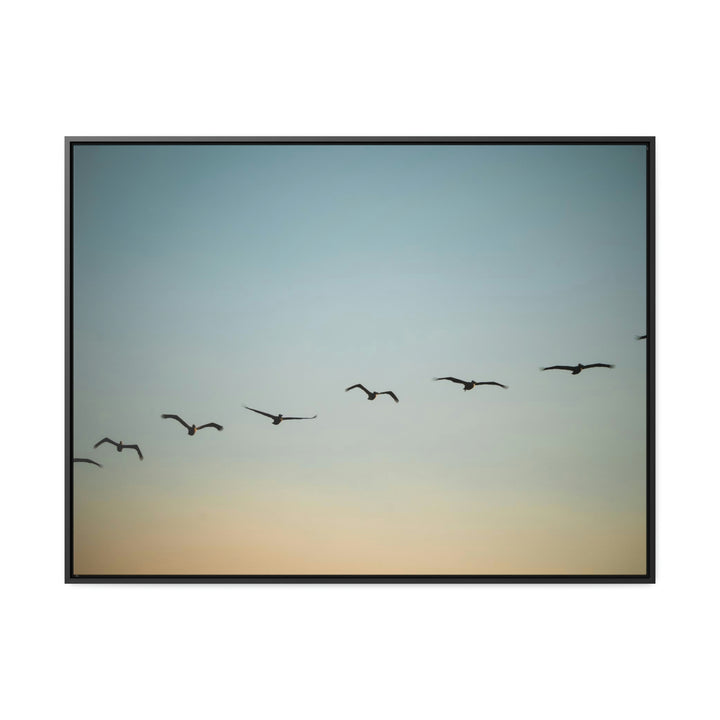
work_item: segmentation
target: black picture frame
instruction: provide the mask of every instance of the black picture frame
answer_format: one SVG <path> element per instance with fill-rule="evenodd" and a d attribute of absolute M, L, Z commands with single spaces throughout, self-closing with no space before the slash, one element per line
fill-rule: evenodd
<path fill-rule="evenodd" d="M 496 137 L 176 137 L 131 137 L 71 136 L 65 138 L 65 529 L 64 546 L 65 550 L 64 581 L 73 584 L 102 583 L 656 583 L 655 530 L 655 136 L 596 137 L 592 136 Z M 73 151 L 78 145 L 240 145 L 244 144 L 293 145 L 434 145 L 646 145 L 646 169 L 647 351 L 646 358 L 647 390 L 646 419 L 647 423 L 646 528 L 646 572 L 641 575 L 325 575 L 79 575 L 74 572 L 73 493 L 73 296 Z"/>

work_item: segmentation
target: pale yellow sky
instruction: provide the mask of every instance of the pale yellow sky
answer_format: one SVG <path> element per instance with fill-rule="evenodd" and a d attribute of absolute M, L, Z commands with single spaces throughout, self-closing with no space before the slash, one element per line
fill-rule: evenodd
<path fill-rule="evenodd" d="M 578 504 L 574 498 L 542 490 L 532 493 L 494 487 L 471 489 L 450 473 L 432 480 L 424 468 L 403 465 L 396 467 L 362 465 L 339 480 L 336 488 L 306 482 L 301 473 L 294 485 L 289 482 L 293 469 L 271 466 L 251 477 L 207 481 L 202 492 L 193 491 L 188 474 L 178 468 L 176 487 L 134 484 L 131 493 L 108 484 L 113 479 L 91 474 L 95 468 L 84 468 L 75 476 L 80 491 L 75 510 L 75 567 L 78 574 L 619 574 L 642 574 L 645 570 L 645 524 L 643 508 L 621 511 L 607 504 Z M 384 482 L 368 488 L 364 478 L 381 476 Z"/>

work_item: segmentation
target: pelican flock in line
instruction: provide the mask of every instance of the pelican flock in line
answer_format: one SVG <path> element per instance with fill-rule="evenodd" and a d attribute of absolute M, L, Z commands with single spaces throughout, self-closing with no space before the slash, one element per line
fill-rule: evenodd
<path fill-rule="evenodd" d="M 615 364 L 601 363 L 584 364 L 579 363 L 575 365 L 557 365 L 539 368 L 541 371 L 554 370 L 570 371 L 572 375 L 578 375 L 584 370 L 592 368 L 614 368 Z M 432 378 L 436 381 L 446 380 L 463 386 L 464 391 L 471 390 L 478 386 L 490 385 L 508 389 L 507 385 L 494 381 L 469 381 L 449 376 Z M 224 429 L 222 425 L 214 422 L 209 422 L 199 426 L 189 424 L 176 414 L 161 414 L 162 419 L 174 419 L 185 428 L 191 437 L 199 430 L 210 427 L 220 431 Z M 249 410 L 272 419 L 272 425 L 278 425 L 284 420 L 310 420 L 318 418 L 317 413 L 311 417 L 285 416 L 281 414 L 276 415 L 246 406 L 242 406 Z M 136 451 L 140 460 L 144 459 L 142 452 L 137 444 L 126 444 L 121 441 L 117 442 L 105 436 L 92 447 L 96 448 L 105 443 L 113 444 L 117 451 L 121 452 L 126 449 L 131 449 Z M 392 390 L 382 391 L 369 391 L 361 382 L 345 388 L 345 392 L 358 388 L 365 392 L 369 401 L 375 400 L 377 396 L 385 394 L 391 396 L 396 403 L 400 402 L 397 396 Z M 103 465 L 89 458 L 72 458 L 73 463 L 87 463 L 102 468 Z M 638 341 L 647 339 L 647 334 L 634 336 Z"/>
<path fill-rule="evenodd" d="M 278 425 L 284 420 L 300 420 L 313 419 L 317 418 L 317 414 L 311 417 L 286 417 L 281 414 L 275 415 L 262 411 L 248 407 L 249 406 L 243 406 L 247 409 L 259 414 L 263 415 L 272 419 L 274 425 Z"/>
<path fill-rule="evenodd" d="M 367 395 L 367 399 L 371 401 L 375 399 L 379 395 L 386 394 L 392 397 L 397 404 L 399 401 L 397 397 L 393 391 L 371 392 L 361 384 L 358 383 L 345 389 L 346 392 L 350 390 L 355 388 L 359 388 L 363 390 Z"/>
<path fill-rule="evenodd" d="M 91 459 L 87 458 L 73 458 L 73 463 L 80 462 L 92 464 L 102 468 L 103 466 L 99 463 Z"/>
<path fill-rule="evenodd" d="M 473 380 L 467 381 L 452 377 L 443 377 L 441 378 L 432 378 L 436 381 L 441 380 L 448 380 L 455 383 L 462 384 L 464 387 L 464 391 L 472 390 L 475 386 L 484 385 L 493 385 L 501 387 L 507 390 L 508 386 L 502 384 L 494 381 L 490 381 L 478 382 Z"/>
<path fill-rule="evenodd" d="M 195 435 L 198 430 L 209 427 L 215 428 L 219 431 L 223 431 L 223 426 L 213 422 L 207 423 L 200 426 L 190 425 L 177 415 L 173 414 L 163 414 L 160 416 L 164 419 L 174 419 L 184 426 L 188 430 L 188 435 L 192 436 Z"/>
<path fill-rule="evenodd" d="M 115 446 L 119 453 L 125 449 L 133 449 L 137 451 L 140 460 L 144 459 L 139 447 L 137 444 L 124 444 L 122 441 L 118 442 L 114 441 L 109 438 L 105 437 L 93 446 L 95 448 L 104 443 L 109 443 Z"/>
<path fill-rule="evenodd" d="M 571 371 L 573 375 L 577 375 L 583 370 L 596 367 L 612 368 L 616 367 L 613 364 L 599 363 L 584 365 L 579 363 L 577 366 L 568 366 L 560 365 L 541 368 L 542 371 L 556 369 Z"/>

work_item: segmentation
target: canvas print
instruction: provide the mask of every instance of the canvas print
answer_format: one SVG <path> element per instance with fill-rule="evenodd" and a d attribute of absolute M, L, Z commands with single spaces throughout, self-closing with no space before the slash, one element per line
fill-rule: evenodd
<path fill-rule="evenodd" d="M 651 370 L 652 140 L 377 140 L 68 140 L 68 581 L 105 578 L 354 579 L 652 578 Z"/>

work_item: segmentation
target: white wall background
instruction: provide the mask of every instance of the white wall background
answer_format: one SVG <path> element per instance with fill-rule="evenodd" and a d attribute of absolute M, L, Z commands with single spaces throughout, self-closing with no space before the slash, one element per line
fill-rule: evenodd
<path fill-rule="evenodd" d="M 85 2 L 13 4 L 4 9 L 0 50 L 3 72 L 2 230 L 3 386 L 2 545 L 4 691 L 0 701 L 12 718 L 175 718 L 218 717 L 279 718 L 566 718 L 709 717 L 716 699 L 718 622 L 716 420 L 718 189 L 717 49 L 711 3 L 577 2 L 430 2 L 182 3 L 130 1 L 116 5 Z M 658 138 L 658 585 L 652 586 L 64 586 L 62 580 L 63 536 L 63 137 L 67 135 L 374 135 L 572 135 L 655 134 Z"/>

